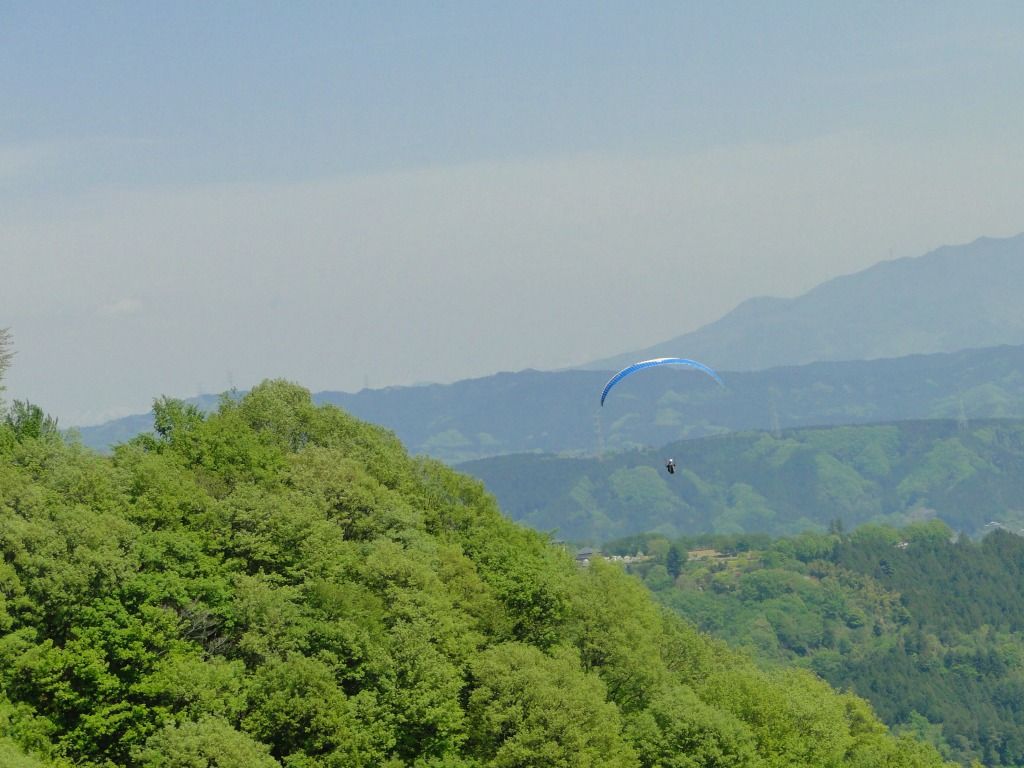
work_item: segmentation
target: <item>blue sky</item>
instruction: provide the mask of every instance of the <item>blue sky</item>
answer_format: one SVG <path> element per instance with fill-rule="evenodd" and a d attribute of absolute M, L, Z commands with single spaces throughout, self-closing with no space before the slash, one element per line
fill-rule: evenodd
<path fill-rule="evenodd" d="M 351 389 L 489 374 L 496 370 L 570 365 L 663 340 L 713 320 L 752 294 L 794 295 L 829 277 L 949 243 L 1024 231 L 1019 201 L 1024 198 L 1024 5 L 1017 3 L 349 3 L 3 3 L 0 10 L 0 251 L 7 278 L 0 285 L 0 327 L 9 326 L 19 349 L 6 396 L 30 397 L 72 425 L 146 408 L 152 397 L 251 385 L 264 376 L 286 376 L 316 389 Z M 595 308 L 629 304 L 631 312 L 594 314 Z"/>

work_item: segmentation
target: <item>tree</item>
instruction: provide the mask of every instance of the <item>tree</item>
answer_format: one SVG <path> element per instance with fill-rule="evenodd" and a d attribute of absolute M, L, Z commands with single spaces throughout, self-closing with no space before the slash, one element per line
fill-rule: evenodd
<path fill-rule="evenodd" d="M 535 647 L 520 643 L 505 643 L 483 651 L 472 666 L 475 686 L 469 696 L 468 709 L 473 750 L 490 766 L 501 768 L 544 765 L 553 768 L 592 768 L 599 765 L 609 768 L 638 768 L 636 754 L 622 739 L 619 711 L 606 697 L 605 687 L 596 675 L 583 672 L 577 650 L 564 646 L 556 647 L 550 656 Z"/>
<path fill-rule="evenodd" d="M 654 698 L 650 707 L 632 717 L 628 727 L 643 766 L 658 766 L 662 768 L 738 768 L 763 765 L 756 751 L 756 741 L 752 730 L 734 716 L 701 701 L 692 689 L 681 685 L 672 685 Z"/>
<path fill-rule="evenodd" d="M 8 329 L 4 328 L 0 328 L 0 391 L 3 390 L 2 382 L 5 371 L 9 366 L 13 351 L 11 348 L 11 337 Z"/>
<path fill-rule="evenodd" d="M 30 756 L 23 751 L 19 746 L 5 738 L 0 740 L 0 764 L 8 768 L 48 768 L 52 763 L 45 763 L 38 758 Z"/>
<path fill-rule="evenodd" d="M 150 737 L 144 749 L 136 751 L 135 758 L 137 763 L 145 768 L 192 768 L 196 766 L 208 766 L 212 768 L 279 768 L 279 763 L 270 756 L 268 748 L 247 734 L 237 731 L 226 721 L 212 717 L 193 722 L 189 721 L 178 725 L 172 721 Z"/>
<path fill-rule="evenodd" d="M 673 544 L 668 551 L 666 567 L 673 579 L 678 577 L 686 560 L 685 556 L 680 550 L 679 544 Z"/>
<path fill-rule="evenodd" d="M 48 415 L 38 406 L 30 403 L 15 400 L 3 422 L 11 429 L 18 440 L 29 438 L 40 438 L 56 436 L 59 432 L 56 419 Z"/>

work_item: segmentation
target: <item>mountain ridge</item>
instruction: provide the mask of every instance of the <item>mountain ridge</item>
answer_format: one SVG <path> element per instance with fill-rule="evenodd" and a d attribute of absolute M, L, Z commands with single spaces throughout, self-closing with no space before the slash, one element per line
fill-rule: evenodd
<path fill-rule="evenodd" d="M 645 348 L 593 361 L 582 367 L 589 369 L 615 369 L 639 359 L 685 354 L 715 367 L 731 370 L 760 370 L 778 366 L 837 360 L 871 360 L 917 353 L 951 352 L 969 348 L 1024 343 L 1024 315 L 1016 309 L 1016 298 L 1024 293 L 1024 233 L 1006 238 L 981 237 L 967 244 L 942 246 L 923 255 L 883 261 L 858 272 L 833 278 L 794 298 L 762 296 L 748 299 L 722 317 L 695 330 Z"/>
<path fill-rule="evenodd" d="M 1024 417 L 1024 345 L 989 348 L 876 360 L 825 362 L 740 373 L 723 372 L 724 390 L 693 371 L 656 369 L 622 383 L 601 409 L 597 398 L 610 373 L 603 371 L 525 371 L 464 380 L 455 384 L 362 391 L 357 393 L 321 392 L 314 395 L 315 402 L 337 404 L 360 418 L 391 428 L 412 451 L 454 463 L 492 456 L 533 451 L 585 455 L 649 446 L 729 431 L 863 423 L 926 418 Z M 152 416 L 142 415 L 79 431 L 84 444 L 102 450 L 152 428 Z"/>
<path fill-rule="evenodd" d="M 760 533 L 790 535 L 809 530 L 823 531 L 837 519 L 849 527 L 871 523 L 903 525 L 916 520 L 938 517 L 953 529 L 977 536 L 993 519 L 1018 528 L 1024 524 L 1024 419 L 997 419 L 963 423 L 952 419 L 907 421 L 850 426 L 796 428 L 777 432 L 738 432 L 606 456 L 601 460 L 530 454 L 503 456 L 463 463 L 456 467 L 480 479 L 513 519 L 573 541 L 596 544 L 615 538 L 653 531 L 671 536 L 711 533 Z M 671 477 L 662 468 L 669 455 L 676 460 L 677 470 Z"/>

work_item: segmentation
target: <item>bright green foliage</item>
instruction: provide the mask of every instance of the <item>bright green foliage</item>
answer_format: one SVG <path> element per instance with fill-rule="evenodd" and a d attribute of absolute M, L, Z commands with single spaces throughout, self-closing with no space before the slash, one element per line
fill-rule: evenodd
<path fill-rule="evenodd" d="M 754 768 L 765 764 L 758 754 L 754 734 L 740 719 L 702 701 L 692 689 L 679 684 L 658 694 L 647 709 L 633 716 L 629 730 L 643 765 L 667 768 Z"/>
<path fill-rule="evenodd" d="M 576 637 L 575 645 L 579 648 L 584 667 L 589 670 L 601 670 L 612 698 L 624 711 L 631 712 L 645 708 L 667 679 L 667 671 L 661 657 L 662 626 L 660 612 L 641 585 L 635 581 L 622 579 L 618 568 L 597 561 L 585 572 L 578 594 Z"/>
<path fill-rule="evenodd" d="M 23 440 L 27 438 L 55 437 L 58 431 L 56 419 L 45 414 L 41 407 L 22 401 L 14 401 L 4 420 L 16 440 Z"/>
<path fill-rule="evenodd" d="M 729 671 L 707 687 L 712 701 L 750 726 L 766 766 L 781 768 L 798 765 L 816 768 L 841 765 L 852 740 L 845 718 L 845 709 L 841 700 L 822 696 L 826 687 L 824 683 L 801 672 L 779 672 L 768 675 L 756 674 L 749 670 Z"/>
<path fill-rule="evenodd" d="M 638 765 L 635 755 L 622 739 L 619 714 L 615 705 L 606 701 L 604 685 L 596 675 L 583 673 L 575 648 L 558 647 L 550 657 L 536 648 L 517 643 L 496 646 L 482 654 L 472 668 L 475 685 L 469 701 L 472 742 L 488 765 L 498 768 L 515 768 L 519 766 L 549 766 L 553 768 L 632 768 Z"/>
<path fill-rule="evenodd" d="M 47 768 L 49 764 L 36 757 L 29 755 L 20 748 L 19 745 L 7 739 L 0 739 L 0 764 L 6 768 Z"/>
<path fill-rule="evenodd" d="M 317 659 L 293 655 L 284 660 L 274 660 L 260 668 L 250 689 L 251 711 L 243 720 L 244 729 L 266 743 L 274 745 L 274 754 L 286 760 L 292 756 L 320 758 L 313 764 L 336 766 L 369 766 L 379 762 L 384 756 L 368 745 L 355 716 L 356 704 L 350 701 L 337 683 L 330 667 Z"/>
<path fill-rule="evenodd" d="M 209 715 L 235 722 L 245 711 L 248 703 L 244 663 L 239 660 L 228 660 L 219 656 L 206 656 L 193 646 L 186 652 L 166 655 L 155 664 L 151 673 L 133 688 L 133 692 L 169 711 L 195 718 Z"/>
<path fill-rule="evenodd" d="M 134 762 L 141 768 L 280 768 L 280 764 L 269 756 L 267 748 L 249 736 L 236 730 L 226 721 L 216 718 L 205 718 L 199 721 L 166 726 L 148 739 L 145 746 L 134 754 Z"/>
<path fill-rule="evenodd" d="M 137 438 L 105 458 L 63 441 L 28 410 L 0 428 L 0 765 L 34 768 L 371 768 L 774 766 L 784 759 L 867 766 L 865 755 L 895 755 L 899 745 L 859 700 L 836 694 L 810 678 L 771 676 L 656 606 L 640 583 L 612 565 L 581 569 L 546 537 L 507 521 L 480 483 L 434 462 L 409 457 L 394 436 L 331 407 L 314 407 L 305 389 L 271 380 L 240 400 L 226 397 L 210 416 L 174 400 L 156 402 L 156 433 Z M 934 750 L 921 747 L 924 763 L 892 758 L 890 766 L 942 764 Z M 760 587 L 789 599 L 787 583 Z M 650 549 L 667 557 L 668 540 Z"/>

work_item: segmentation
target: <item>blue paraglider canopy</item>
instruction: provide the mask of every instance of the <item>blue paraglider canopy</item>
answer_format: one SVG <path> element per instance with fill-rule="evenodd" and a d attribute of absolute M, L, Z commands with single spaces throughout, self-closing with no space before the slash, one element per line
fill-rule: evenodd
<path fill-rule="evenodd" d="M 681 365 L 691 367 L 701 371 L 710 376 L 721 385 L 725 386 L 717 373 L 709 367 L 699 362 L 689 359 L 668 357 L 637 362 L 623 369 L 614 375 L 605 386 L 602 392 L 600 401 L 602 406 L 610 390 L 620 381 L 635 372 L 649 368 L 665 365 Z"/>

